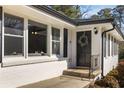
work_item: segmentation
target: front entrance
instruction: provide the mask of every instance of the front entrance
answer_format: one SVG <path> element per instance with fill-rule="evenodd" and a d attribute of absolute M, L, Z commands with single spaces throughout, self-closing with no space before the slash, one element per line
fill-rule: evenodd
<path fill-rule="evenodd" d="M 84 31 L 86 32 L 82 31 L 84 32 L 77 32 L 77 66 L 89 67 L 91 60 L 91 31 Z"/>

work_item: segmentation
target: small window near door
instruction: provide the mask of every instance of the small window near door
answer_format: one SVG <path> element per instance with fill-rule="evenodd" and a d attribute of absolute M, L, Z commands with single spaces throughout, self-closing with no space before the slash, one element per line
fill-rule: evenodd
<path fill-rule="evenodd" d="M 52 54 L 60 55 L 60 29 L 59 29 L 52 27 Z"/>
<path fill-rule="evenodd" d="M 64 38 L 63 42 L 64 40 L 63 48 L 64 54 L 63 52 L 63 57 L 67 57 L 68 53 L 68 29 L 64 28 L 64 34 L 63 32 Z"/>

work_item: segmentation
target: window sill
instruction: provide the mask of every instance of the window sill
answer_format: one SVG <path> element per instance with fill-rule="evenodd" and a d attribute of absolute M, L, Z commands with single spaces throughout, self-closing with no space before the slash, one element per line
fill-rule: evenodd
<path fill-rule="evenodd" d="M 52 62 L 57 61 L 68 60 L 68 58 L 58 57 L 54 55 L 50 56 L 52 57 L 46 56 L 33 56 L 26 58 L 22 56 L 12 57 L 5 57 L 3 60 L 3 64 L 2 62 L 3 67 L 12 66 L 23 65 L 32 64 L 39 63 Z"/>

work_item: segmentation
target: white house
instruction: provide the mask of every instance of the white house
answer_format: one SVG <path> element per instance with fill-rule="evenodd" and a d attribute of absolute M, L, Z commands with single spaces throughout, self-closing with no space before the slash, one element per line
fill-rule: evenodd
<path fill-rule="evenodd" d="M 99 75 L 105 76 L 107 73 L 118 65 L 118 42 L 123 41 L 124 37 L 122 33 L 114 20 L 115 19 L 110 19 L 88 20 L 84 20 L 80 19 L 76 20 L 71 19 L 46 6 L 34 5 L 30 6 L 20 5 L 4 5 L 0 7 L 0 66 L 1 64 L 0 71 L 0 87 L 15 87 L 30 83 L 55 77 L 62 75 L 63 71 L 69 68 L 81 67 L 85 67 L 89 68 L 93 70 L 99 69 L 100 71 Z"/>

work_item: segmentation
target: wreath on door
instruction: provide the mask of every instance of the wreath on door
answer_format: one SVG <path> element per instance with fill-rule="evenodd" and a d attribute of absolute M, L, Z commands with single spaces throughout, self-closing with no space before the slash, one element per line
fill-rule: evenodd
<path fill-rule="evenodd" d="M 83 47 L 87 45 L 88 45 L 88 38 L 85 34 L 85 31 L 82 36 L 79 37 L 78 43 L 79 43 L 81 47 Z"/>

